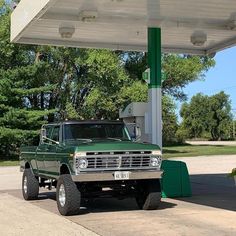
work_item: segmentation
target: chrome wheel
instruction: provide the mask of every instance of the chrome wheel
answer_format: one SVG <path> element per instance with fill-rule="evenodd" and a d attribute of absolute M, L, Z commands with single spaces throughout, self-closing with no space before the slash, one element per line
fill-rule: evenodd
<path fill-rule="evenodd" d="M 59 201 L 61 206 L 64 207 L 66 202 L 66 199 L 65 188 L 63 184 L 61 184 L 59 190 Z"/>
<path fill-rule="evenodd" d="M 27 177 L 25 176 L 23 183 L 23 188 L 26 195 L 27 193 Z"/>

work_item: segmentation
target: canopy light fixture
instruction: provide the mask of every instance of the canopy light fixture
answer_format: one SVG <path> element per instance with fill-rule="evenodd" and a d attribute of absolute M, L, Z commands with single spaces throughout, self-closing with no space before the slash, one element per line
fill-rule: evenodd
<path fill-rule="evenodd" d="M 95 21 L 98 16 L 98 12 L 95 10 L 83 10 L 85 11 L 81 11 L 79 15 L 80 20 L 84 22 L 91 22 Z"/>
<path fill-rule="evenodd" d="M 205 32 L 201 31 L 195 31 L 191 36 L 191 43 L 195 46 L 199 47 L 204 45 L 205 44 L 207 40 L 207 36 Z"/>
<path fill-rule="evenodd" d="M 71 26 L 69 26 L 63 27 L 63 26 L 59 28 L 59 32 L 60 34 L 63 39 L 68 39 L 72 38 L 72 37 L 75 32 L 75 28 Z"/>
<path fill-rule="evenodd" d="M 227 25 L 228 29 L 232 30 L 236 30 L 236 12 L 232 13 L 230 17 Z"/>

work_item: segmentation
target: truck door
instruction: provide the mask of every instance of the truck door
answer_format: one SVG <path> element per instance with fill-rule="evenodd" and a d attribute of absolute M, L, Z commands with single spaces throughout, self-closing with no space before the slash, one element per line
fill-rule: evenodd
<path fill-rule="evenodd" d="M 44 163 L 45 171 L 48 173 L 46 174 L 53 176 L 51 177 L 55 177 L 59 175 L 60 159 L 59 152 L 58 152 L 60 148 L 59 144 L 60 140 L 60 125 L 55 125 L 54 127 L 53 125 L 53 130 L 52 130 L 50 138 L 52 141 L 47 143 L 47 151 L 44 156 Z"/>

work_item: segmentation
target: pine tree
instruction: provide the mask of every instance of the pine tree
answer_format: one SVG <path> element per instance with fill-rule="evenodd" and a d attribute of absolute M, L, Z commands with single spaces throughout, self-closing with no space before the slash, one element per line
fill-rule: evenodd
<path fill-rule="evenodd" d="M 45 123 L 45 116 L 52 114 L 54 110 L 48 110 L 48 98 L 55 86 L 56 85 L 48 83 L 48 78 L 47 74 L 48 63 L 41 60 L 41 55 L 38 47 L 30 46 L 23 46 L 10 43 L 10 12 L 11 10 L 7 4 L 1 0 L 0 5 L 1 12 L 0 15 L 0 155 L 5 157 L 14 154 L 20 145 L 33 143 L 39 132 L 40 126 Z"/>

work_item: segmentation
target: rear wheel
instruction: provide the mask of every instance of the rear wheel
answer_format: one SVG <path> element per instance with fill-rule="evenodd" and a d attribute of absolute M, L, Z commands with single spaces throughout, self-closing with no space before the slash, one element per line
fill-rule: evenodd
<path fill-rule="evenodd" d="M 139 208 L 145 210 L 155 210 L 160 206 L 161 200 L 161 192 L 160 181 L 157 179 L 155 180 L 141 181 L 138 183 L 137 190 L 138 193 L 136 197 L 136 201 Z"/>
<path fill-rule="evenodd" d="M 23 174 L 22 181 L 22 193 L 25 200 L 34 200 L 38 198 L 39 190 L 39 183 L 32 171 L 31 169 L 25 169 Z"/>
<path fill-rule="evenodd" d="M 67 216 L 71 215 L 75 215 L 79 213 L 81 200 L 81 194 L 76 185 L 72 180 L 70 175 L 68 174 L 64 174 L 66 175 L 61 175 L 57 183 L 57 187 L 56 196 L 58 209 L 61 215 Z"/>

